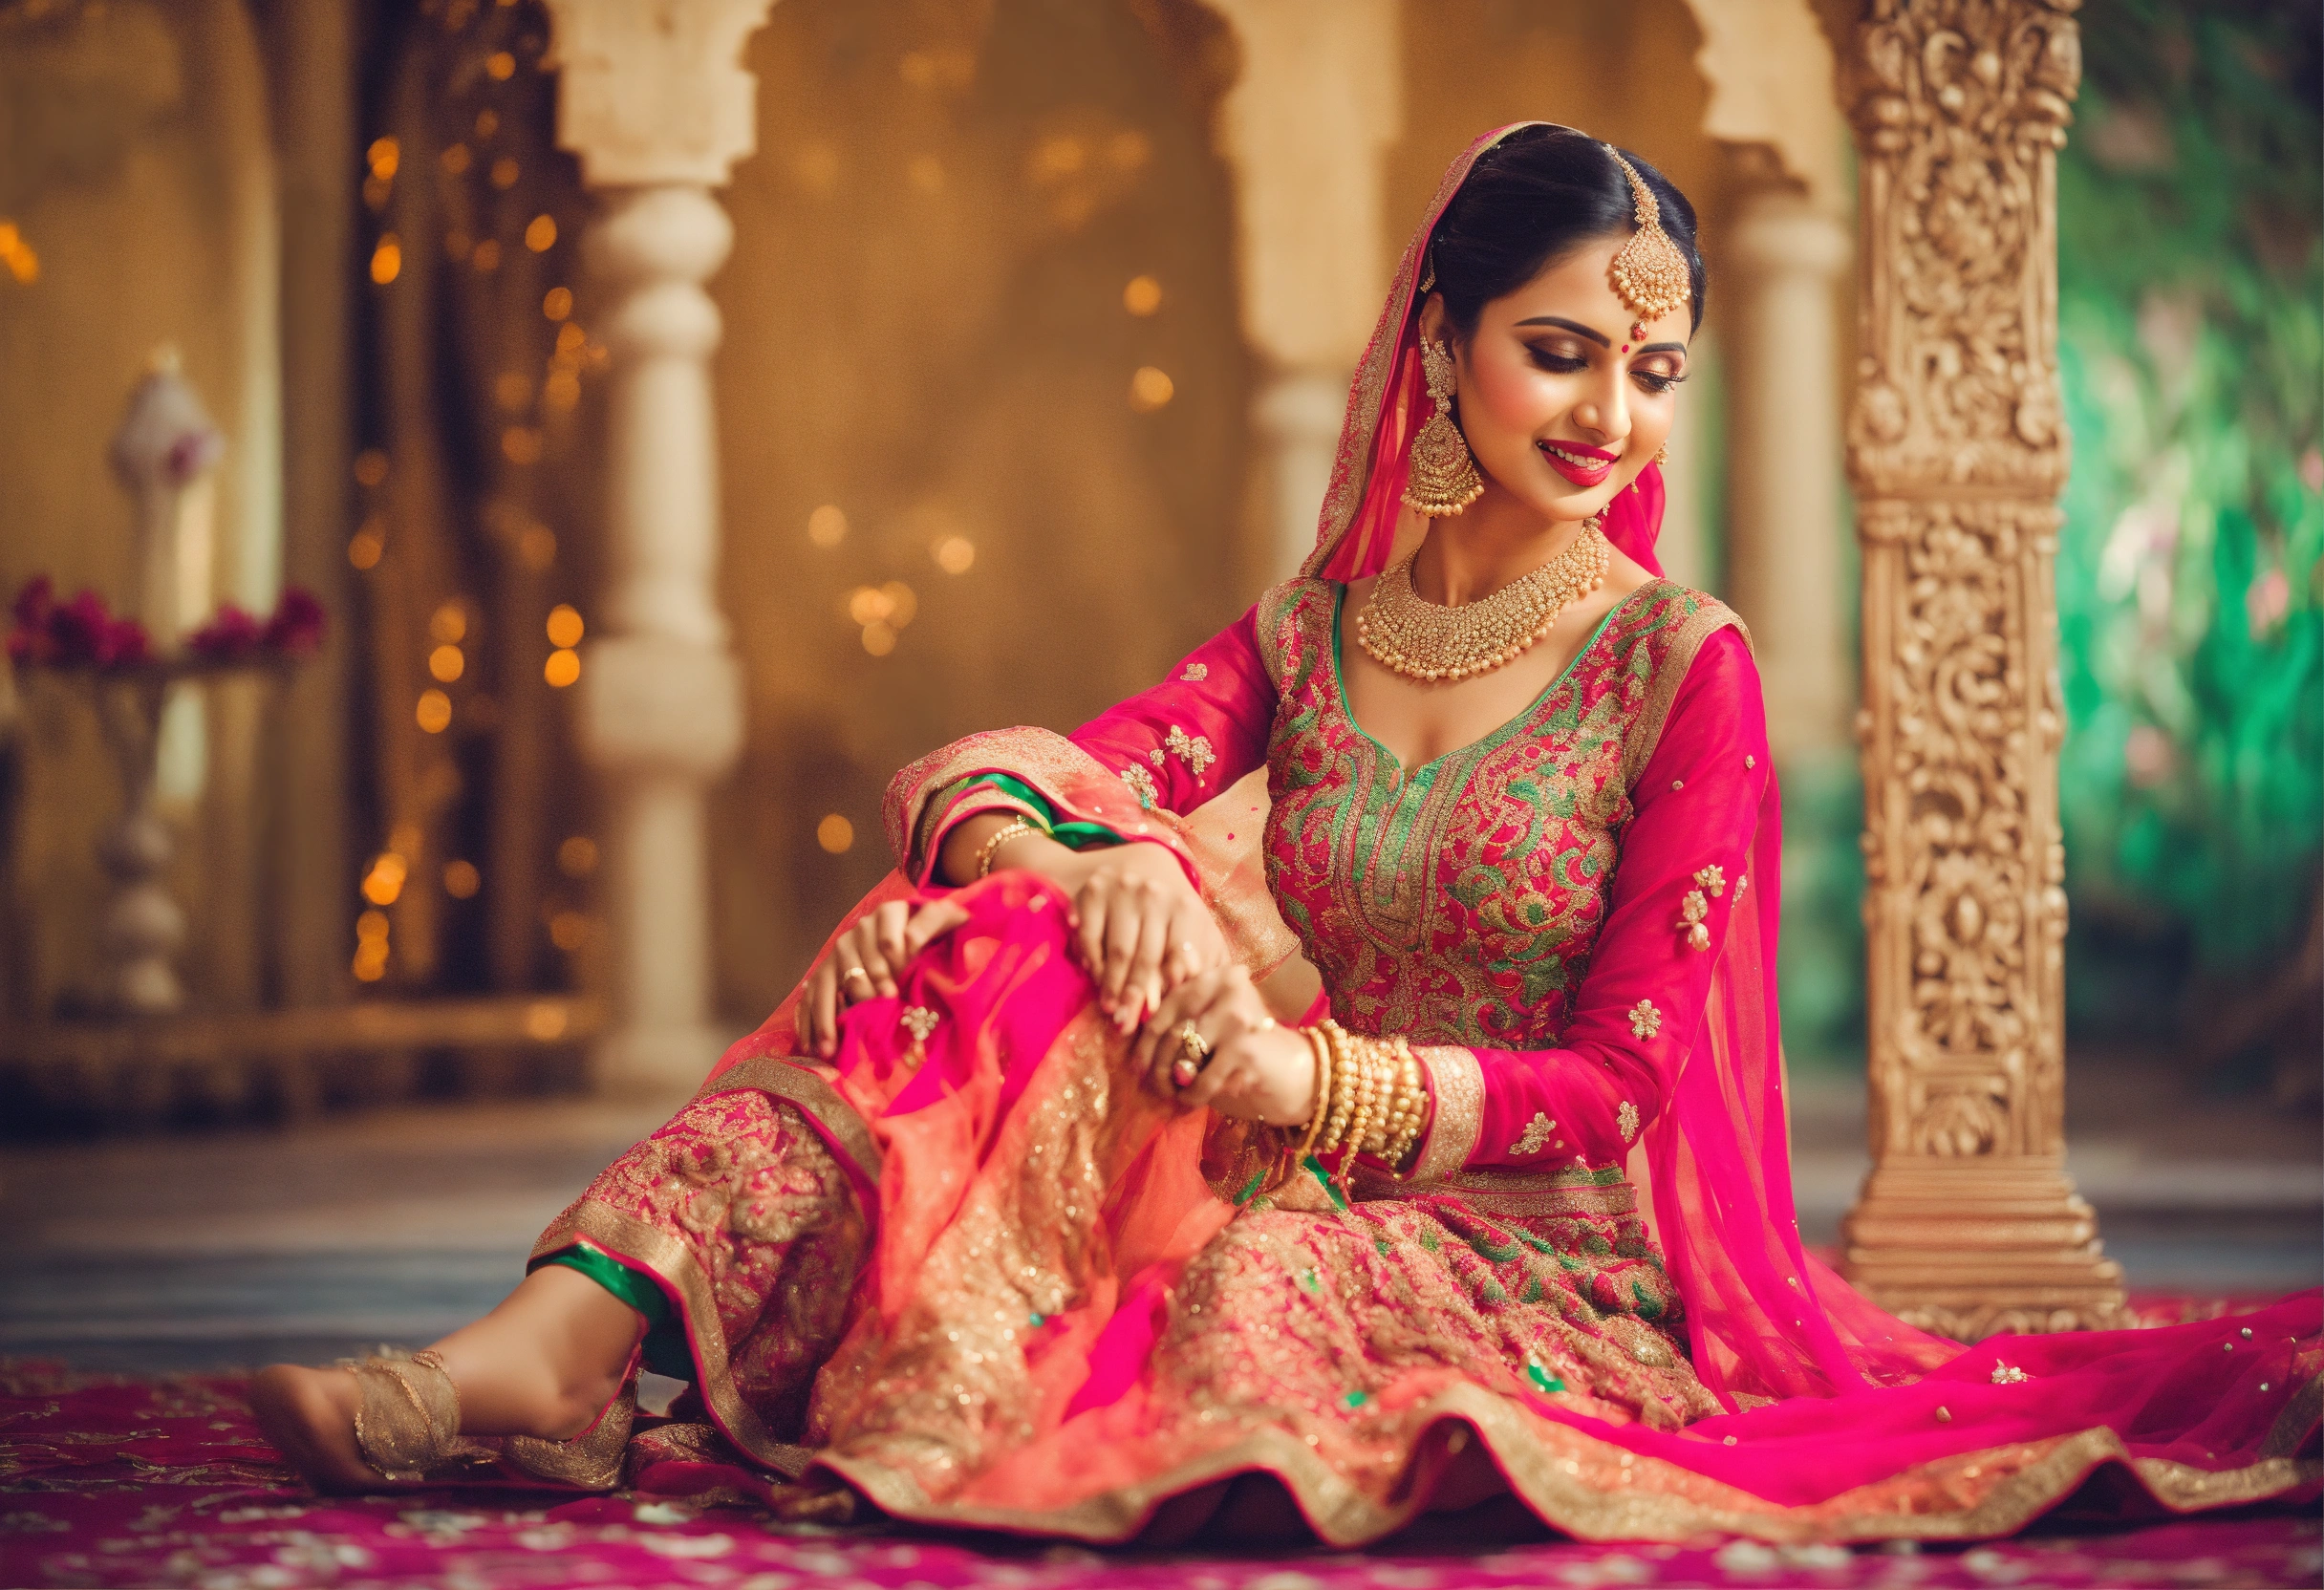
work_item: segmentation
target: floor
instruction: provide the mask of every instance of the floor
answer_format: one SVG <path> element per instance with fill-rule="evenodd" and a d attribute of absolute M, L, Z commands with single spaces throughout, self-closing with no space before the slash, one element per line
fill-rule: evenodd
<path fill-rule="evenodd" d="M 13 1147 L 0 1162 L 0 1357 L 53 1359 L 82 1368 L 146 1372 L 226 1368 L 285 1360 L 321 1362 L 385 1343 L 420 1345 L 488 1308 L 516 1280 L 532 1238 L 598 1169 L 666 1116 L 671 1099 L 555 1099 L 413 1106 L 334 1116 L 292 1131 L 237 1130 Z M 2123 1066 L 2104 1074 L 2076 1073 L 2070 1167 L 2135 1288 L 2261 1296 L 2324 1283 L 2324 1165 L 2314 1115 L 2245 1102 L 2186 1097 L 2154 1070 Z M 1811 1073 L 1795 1083 L 1796 1184 L 1809 1241 L 1831 1244 L 1865 1169 L 1861 1082 Z"/>

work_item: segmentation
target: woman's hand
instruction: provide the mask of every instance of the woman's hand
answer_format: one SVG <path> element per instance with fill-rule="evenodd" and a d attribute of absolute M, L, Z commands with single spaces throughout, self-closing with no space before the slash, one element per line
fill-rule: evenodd
<path fill-rule="evenodd" d="M 1129 843 L 1080 852 L 1068 852 L 1041 869 L 1065 888 L 1071 899 L 1070 921 L 1082 959 L 1097 984 L 1098 1002 L 1126 1035 L 1187 978 L 1228 964 L 1228 948 L 1208 908 L 1168 849 L 1151 843 Z"/>
<path fill-rule="evenodd" d="M 1231 1117 L 1281 1126 L 1304 1125 L 1313 1109 L 1316 1081 L 1314 1052 L 1303 1035 L 1274 1021 L 1242 965 L 1232 964 L 1206 970 L 1181 981 L 1162 998 L 1132 1047 L 1130 1063 L 1158 1092 L 1188 1108 L 1209 1107 Z M 1173 1071 L 1186 1051 L 1179 1034 L 1190 1022 L 1211 1049 L 1191 1085 L 1179 1085 Z"/>
<path fill-rule="evenodd" d="M 839 1011 L 872 997 L 894 998 L 900 991 L 897 979 L 903 968 L 926 944 L 967 919 L 966 912 L 947 899 L 915 909 L 908 901 L 891 901 L 874 908 L 839 937 L 809 978 L 797 1025 L 801 1048 L 827 1059 L 837 1051 Z"/>

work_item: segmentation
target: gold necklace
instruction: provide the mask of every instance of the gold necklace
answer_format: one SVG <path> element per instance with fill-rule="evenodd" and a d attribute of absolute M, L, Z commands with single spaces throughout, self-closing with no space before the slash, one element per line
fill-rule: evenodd
<path fill-rule="evenodd" d="M 1516 660 L 1546 634 L 1564 607 L 1600 588 L 1611 551 L 1593 516 L 1563 550 L 1532 571 L 1488 596 L 1458 607 L 1441 607 L 1418 597 L 1410 579 L 1416 552 L 1383 573 L 1357 620 L 1358 639 L 1366 653 L 1391 671 L 1422 681 L 1457 680 L 1492 672 Z"/>

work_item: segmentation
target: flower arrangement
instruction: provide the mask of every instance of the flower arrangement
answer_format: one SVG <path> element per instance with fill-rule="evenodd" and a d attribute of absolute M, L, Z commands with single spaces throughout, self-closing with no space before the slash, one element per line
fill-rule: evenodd
<path fill-rule="evenodd" d="M 15 665 L 121 671 L 138 668 L 157 659 L 151 638 L 140 621 L 113 613 L 101 596 L 86 589 L 68 601 L 57 601 L 51 577 L 42 574 L 29 581 L 16 595 L 11 610 L 13 624 L 7 640 L 7 655 Z M 235 604 L 223 604 L 208 620 L 185 638 L 185 653 L 203 662 L 221 663 L 295 658 L 312 655 L 321 643 L 325 626 L 325 612 L 312 593 L 294 586 L 285 591 L 273 613 L 263 621 Z"/>

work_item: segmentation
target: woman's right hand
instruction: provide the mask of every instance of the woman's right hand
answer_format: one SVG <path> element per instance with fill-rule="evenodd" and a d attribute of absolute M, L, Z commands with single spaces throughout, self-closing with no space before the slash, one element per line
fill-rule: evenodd
<path fill-rule="evenodd" d="M 893 998 L 901 991 L 897 979 L 904 966 L 931 940 L 968 919 L 966 912 L 946 898 L 915 909 L 906 900 L 880 904 L 840 935 L 810 977 L 797 1023 L 801 1048 L 828 1060 L 837 1051 L 839 1012 L 872 997 Z"/>

